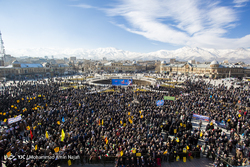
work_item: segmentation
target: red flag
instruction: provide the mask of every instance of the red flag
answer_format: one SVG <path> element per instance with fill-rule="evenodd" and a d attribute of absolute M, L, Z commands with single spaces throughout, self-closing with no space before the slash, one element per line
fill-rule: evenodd
<path fill-rule="evenodd" d="M 33 134 L 30 128 L 30 135 L 31 141 L 33 138 Z"/>
<path fill-rule="evenodd" d="M 107 143 L 107 136 L 105 139 L 105 143 Z"/>

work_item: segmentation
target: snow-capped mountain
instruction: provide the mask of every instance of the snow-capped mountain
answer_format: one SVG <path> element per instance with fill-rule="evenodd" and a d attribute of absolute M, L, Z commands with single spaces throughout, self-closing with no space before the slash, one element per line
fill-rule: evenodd
<path fill-rule="evenodd" d="M 250 63 L 250 49 L 239 48 L 235 50 L 231 49 L 211 49 L 194 47 L 194 48 L 189 47 L 185 47 L 175 50 L 161 50 L 154 52 L 146 53 L 142 53 L 126 51 L 118 49 L 111 47 L 106 48 L 102 48 L 87 50 L 81 48 L 75 49 L 66 49 L 44 48 L 22 49 L 18 49 L 8 50 L 8 53 L 15 57 L 27 56 L 32 57 L 41 57 L 48 56 L 49 58 L 54 55 L 54 58 L 72 57 L 76 57 L 79 59 L 86 59 L 99 60 L 105 57 L 110 60 L 164 60 L 169 61 L 169 59 L 174 58 L 180 61 L 194 60 L 202 62 L 216 60 L 220 61 L 227 60 L 231 62 L 235 62 L 242 61 L 246 63 Z"/>

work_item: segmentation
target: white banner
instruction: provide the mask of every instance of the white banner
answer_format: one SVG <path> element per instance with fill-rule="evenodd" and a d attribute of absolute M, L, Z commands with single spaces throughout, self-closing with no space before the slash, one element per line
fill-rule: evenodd
<path fill-rule="evenodd" d="M 8 120 L 8 124 L 10 124 L 20 121 L 22 118 L 20 114 L 19 116 L 18 116 L 14 118 L 9 118 Z"/>

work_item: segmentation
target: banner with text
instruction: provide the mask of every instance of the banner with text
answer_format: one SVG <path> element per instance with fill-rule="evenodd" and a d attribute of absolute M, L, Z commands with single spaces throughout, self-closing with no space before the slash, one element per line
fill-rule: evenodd
<path fill-rule="evenodd" d="M 21 115 L 16 116 L 18 117 L 13 118 L 9 118 L 8 120 L 8 124 L 10 124 L 20 121 L 22 119 Z"/>
<path fill-rule="evenodd" d="M 210 122 L 209 121 L 209 117 L 201 115 L 195 114 L 193 114 L 193 118 L 196 119 L 206 121 Z"/>
<path fill-rule="evenodd" d="M 125 86 L 132 85 L 133 81 L 132 79 L 112 79 L 112 85 L 117 86 Z"/>
<path fill-rule="evenodd" d="M 156 100 L 156 105 L 159 106 L 163 106 L 164 104 L 164 100 L 158 100 L 157 102 Z"/>
<path fill-rule="evenodd" d="M 175 99 L 175 97 L 173 96 L 164 96 L 164 100 L 170 100 L 174 101 Z"/>

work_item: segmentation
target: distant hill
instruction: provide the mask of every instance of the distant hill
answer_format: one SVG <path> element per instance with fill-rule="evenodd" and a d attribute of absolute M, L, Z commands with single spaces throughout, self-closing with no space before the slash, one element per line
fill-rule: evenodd
<path fill-rule="evenodd" d="M 118 49 L 111 47 L 106 48 L 102 48 L 87 50 L 81 48 L 77 49 L 64 49 L 42 48 L 20 49 L 12 50 L 8 50 L 8 53 L 15 57 L 27 56 L 34 57 L 41 57 L 48 56 L 50 59 L 52 55 L 56 58 L 70 57 L 74 56 L 80 59 L 86 59 L 99 60 L 105 57 L 109 60 L 164 60 L 169 61 L 169 59 L 174 58 L 180 61 L 195 60 L 200 62 L 217 60 L 220 61 L 227 60 L 230 62 L 235 62 L 242 61 L 246 63 L 250 63 L 250 49 L 239 48 L 235 50 L 231 49 L 211 49 L 195 47 L 193 48 L 189 47 L 185 47 L 175 50 L 161 50 L 153 52 L 147 53 L 142 53 L 126 51 Z"/>

